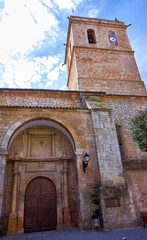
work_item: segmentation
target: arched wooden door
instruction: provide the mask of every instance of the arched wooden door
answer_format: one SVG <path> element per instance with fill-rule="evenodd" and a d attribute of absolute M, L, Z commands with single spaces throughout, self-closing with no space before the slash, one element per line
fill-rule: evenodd
<path fill-rule="evenodd" d="M 25 196 L 24 217 L 24 232 L 31 232 L 48 230 L 52 230 L 56 229 L 57 220 L 56 201 L 56 192 L 55 185 L 49 179 L 42 177 L 37 177 L 30 182 L 27 187 Z"/>

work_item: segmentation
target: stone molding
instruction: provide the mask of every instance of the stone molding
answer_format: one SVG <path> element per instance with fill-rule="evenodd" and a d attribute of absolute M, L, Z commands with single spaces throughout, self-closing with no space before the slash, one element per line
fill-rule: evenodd
<path fill-rule="evenodd" d="M 147 169 L 147 159 L 139 159 L 137 160 L 130 160 L 121 162 L 123 163 L 123 166 L 126 171 L 127 170 L 136 170 L 143 169 Z"/>

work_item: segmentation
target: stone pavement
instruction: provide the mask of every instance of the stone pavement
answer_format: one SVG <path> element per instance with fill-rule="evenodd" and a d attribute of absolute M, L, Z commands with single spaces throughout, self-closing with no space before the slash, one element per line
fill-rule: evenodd
<path fill-rule="evenodd" d="M 126 237 L 126 240 L 147 240 L 147 227 L 146 229 L 142 228 L 137 228 L 139 229 L 132 229 L 118 230 L 101 232 L 101 231 L 82 232 L 75 230 L 63 230 L 40 232 L 35 233 L 19 234 L 11 236 L 3 237 L 1 237 L 1 240 L 48 240 L 123 240 L 124 237 Z"/>

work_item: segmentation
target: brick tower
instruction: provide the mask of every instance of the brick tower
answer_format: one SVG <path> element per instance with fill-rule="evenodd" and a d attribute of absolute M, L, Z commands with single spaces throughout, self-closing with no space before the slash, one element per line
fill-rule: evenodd
<path fill-rule="evenodd" d="M 138 70 L 134 56 L 134 51 L 132 51 L 126 32 L 127 27 L 124 22 L 99 19 L 95 19 L 71 16 L 69 22 L 65 60 L 67 67 L 68 82 L 67 83 L 69 90 L 80 91 L 82 92 L 81 96 L 85 99 L 86 105 L 91 115 L 91 120 L 93 127 L 95 142 L 95 148 L 97 155 L 98 171 L 100 180 L 98 184 L 99 205 L 102 213 L 103 225 L 104 229 L 122 228 L 129 227 L 134 227 L 136 223 L 136 211 L 132 202 L 132 196 L 129 191 L 126 183 L 125 172 L 123 166 L 123 160 L 134 158 L 135 154 L 127 157 L 122 155 L 120 144 L 118 141 L 118 134 L 116 126 L 120 126 L 123 132 L 122 136 L 126 142 L 124 145 L 127 153 L 129 150 L 131 140 L 126 138 L 130 135 L 129 123 L 137 107 L 126 110 L 127 103 L 136 105 L 138 97 L 140 100 L 140 107 L 142 108 L 146 92 L 145 87 Z M 82 223 L 87 221 L 88 217 L 87 215 Z M 82 215 L 86 214 L 83 209 Z M 116 111 L 115 104 L 118 106 Z M 84 198 L 89 198 L 88 195 Z M 126 125 L 126 120 L 128 121 Z"/>
<path fill-rule="evenodd" d="M 134 51 L 132 51 L 127 35 L 126 30 L 128 26 L 123 23 L 125 22 L 107 20 L 99 19 L 85 18 L 81 17 L 71 16 L 69 19 L 69 25 L 67 39 L 66 53 L 65 58 L 65 62 L 67 66 L 67 70 L 68 80 L 67 85 L 70 90 L 91 91 L 102 91 L 108 94 L 135 95 L 145 95 L 146 92 L 143 81 L 141 79 L 136 63 L 134 56 Z"/>

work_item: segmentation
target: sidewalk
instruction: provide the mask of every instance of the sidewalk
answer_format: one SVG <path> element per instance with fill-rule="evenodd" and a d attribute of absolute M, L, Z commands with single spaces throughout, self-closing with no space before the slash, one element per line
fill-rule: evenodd
<path fill-rule="evenodd" d="M 122 240 L 124 236 L 125 238 L 126 236 L 126 240 L 147 240 L 147 227 L 146 229 L 142 228 L 137 228 L 139 229 L 131 229 L 119 230 L 102 232 L 96 231 L 86 232 L 82 232 L 74 230 L 63 230 L 40 232 L 23 234 L 19 234 L 10 236 L 1 237 L 2 240 L 19 240 L 17 239 L 24 240 Z"/>

